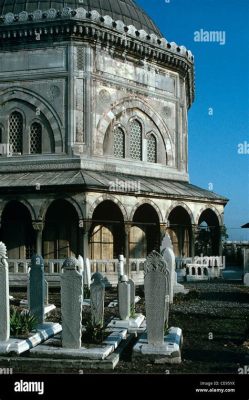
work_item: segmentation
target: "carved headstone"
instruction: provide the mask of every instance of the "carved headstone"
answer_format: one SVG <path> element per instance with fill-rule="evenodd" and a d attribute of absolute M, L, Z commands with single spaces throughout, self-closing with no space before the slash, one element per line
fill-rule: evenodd
<path fill-rule="evenodd" d="M 89 289 L 90 289 L 91 281 L 91 269 L 90 260 L 87 258 L 86 257 L 85 264 L 85 271 L 84 269 L 85 274 L 84 279 L 85 277 L 85 282 L 88 288 Z"/>
<path fill-rule="evenodd" d="M 128 283 L 128 279 L 126 275 L 122 275 L 118 284 L 118 295 L 119 315 L 121 320 L 128 320 L 130 316 L 130 306 L 131 302 L 130 297 L 130 284 Z"/>
<path fill-rule="evenodd" d="M 129 278 L 128 283 L 130 287 L 130 313 L 134 313 L 135 311 L 135 283 L 131 278 L 130 280 Z"/>
<path fill-rule="evenodd" d="M 67 258 L 64 262 L 62 267 L 64 271 L 61 275 L 61 303 L 62 325 L 62 346 L 66 348 L 78 349 L 81 347 L 82 313 L 83 285 L 83 277 L 77 270 L 78 261 L 74 258 Z"/>
<path fill-rule="evenodd" d="M 4 243 L 0 242 L 0 341 L 8 341 L 10 334 L 9 319 L 10 321 L 9 308 L 9 278 L 7 258 L 7 251 L 6 247 Z"/>
<path fill-rule="evenodd" d="M 123 255 L 119 255 L 118 268 L 118 279 L 119 281 L 120 277 L 124 275 L 124 257 Z"/>
<path fill-rule="evenodd" d="M 144 268 L 145 276 L 144 280 L 145 294 L 146 320 L 148 344 L 154 346 L 163 345 L 164 341 L 165 329 L 168 323 L 169 303 L 169 273 L 166 262 L 160 254 L 154 251 L 147 257 Z"/>
<path fill-rule="evenodd" d="M 80 254 L 78 257 L 78 270 L 82 275 L 84 271 L 84 261 L 82 256 Z"/>
<path fill-rule="evenodd" d="M 48 283 L 46 279 L 44 279 L 44 305 L 48 305 L 49 303 L 49 288 Z"/>
<path fill-rule="evenodd" d="M 92 322 L 93 326 L 98 326 L 103 327 L 104 319 L 104 308 L 105 288 L 104 279 L 102 275 L 101 274 L 97 272 L 92 277 L 93 282 L 90 287 L 91 310 L 91 312 Z"/>
<path fill-rule="evenodd" d="M 29 279 L 30 297 L 29 295 L 30 305 L 30 312 L 36 317 L 38 325 L 44 323 L 44 262 L 42 257 L 37 255 L 33 255 L 31 261 L 31 267 Z"/>
<path fill-rule="evenodd" d="M 165 234 L 160 249 L 160 251 L 165 261 L 166 261 L 170 276 L 170 283 L 169 281 L 170 286 L 169 299 L 170 303 L 173 303 L 174 290 L 174 286 L 176 282 L 175 279 L 175 255 L 173 249 L 173 247 L 170 236 L 167 234 Z"/>

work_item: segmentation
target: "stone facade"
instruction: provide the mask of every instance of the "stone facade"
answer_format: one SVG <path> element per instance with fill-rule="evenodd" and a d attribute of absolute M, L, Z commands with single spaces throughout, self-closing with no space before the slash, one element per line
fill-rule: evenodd
<path fill-rule="evenodd" d="M 58 10 L 28 10 L 15 15 L 18 5 L 13 4 L 13 13 L 6 11 L 1 0 L 0 9 L 4 14 L 0 21 L 0 137 L 0 210 L 1 222 L 0 239 L 7 243 L 10 258 L 29 258 L 34 251 L 42 252 L 44 258 L 64 258 L 81 254 L 94 258 L 114 258 L 123 253 L 126 257 L 145 257 L 151 250 L 159 250 L 161 236 L 168 228 L 176 255 L 194 255 L 194 244 L 198 226 L 203 222 L 210 226 L 214 256 L 220 253 L 220 228 L 223 224 L 223 213 L 227 199 L 189 184 L 187 113 L 194 99 L 194 74 L 193 57 L 190 51 L 164 39 L 152 22 L 145 22 L 139 10 L 140 19 L 129 20 L 129 24 L 106 10 L 104 14 L 99 10 L 91 11 L 75 7 L 67 8 L 61 0 Z M 21 230 L 13 235 L 16 222 Z"/>

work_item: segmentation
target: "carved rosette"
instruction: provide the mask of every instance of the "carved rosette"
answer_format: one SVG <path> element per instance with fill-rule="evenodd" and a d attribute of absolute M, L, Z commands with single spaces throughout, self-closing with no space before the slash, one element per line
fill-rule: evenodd
<path fill-rule="evenodd" d="M 147 274 L 155 271 L 160 272 L 166 275 L 168 272 L 167 263 L 159 253 L 153 250 L 149 255 L 146 260 L 144 266 L 144 275 L 146 276 Z"/>
<path fill-rule="evenodd" d="M 7 255 L 7 250 L 6 245 L 2 242 L 0 242 L 0 267 L 4 268 L 8 268 L 8 264 L 6 260 L 8 258 Z"/>
<path fill-rule="evenodd" d="M 77 259 L 73 257 L 70 257 L 66 259 L 63 264 L 62 268 L 64 268 L 68 270 L 76 270 L 76 269 L 78 265 L 78 261 Z"/>

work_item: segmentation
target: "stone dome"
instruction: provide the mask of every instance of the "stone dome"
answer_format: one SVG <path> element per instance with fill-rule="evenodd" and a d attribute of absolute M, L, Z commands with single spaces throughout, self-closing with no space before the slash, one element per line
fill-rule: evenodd
<path fill-rule="evenodd" d="M 115 20 L 122 20 L 127 25 L 134 25 L 138 30 L 143 29 L 150 34 L 154 32 L 157 36 L 162 37 L 162 35 L 160 31 L 148 15 L 144 12 L 142 8 L 138 6 L 134 0 L 56 0 L 48 1 L 50 0 L 0 0 L 0 15 L 11 13 L 18 14 L 23 11 L 32 12 L 38 9 L 44 11 L 52 8 L 61 11 L 65 6 L 74 9 L 82 7 L 88 11 L 97 10 L 102 16 L 107 15 L 111 16 Z"/>

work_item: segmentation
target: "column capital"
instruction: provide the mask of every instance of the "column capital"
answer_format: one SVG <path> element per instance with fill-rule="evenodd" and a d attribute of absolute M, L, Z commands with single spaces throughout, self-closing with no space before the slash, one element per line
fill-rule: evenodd
<path fill-rule="evenodd" d="M 197 224 L 193 224 L 192 227 L 192 231 L 194 235 L 197 235 L 199 233 L 200 229 L 199 225 Z"/>
<path fill-rule="evenodd" d="M 92 223 L 92 221 L 88 220 L 80 219 L 79 222 L 79 228 L 83 230 L 84 233 L 88 233 L 91 227 Z"/>
<path fill-rule="evenodd" d="M 124 223 L 124 225 L 125 233 L 128 234 L 129 233 L 131 228 L 133 224 L 132 222 L 128 222 L 128 221 Z"/>
<path fill-rule="evenodd" d="M 34 230 L 41 232 L 42 232 L 44 228 L 44 224 L 45 225 L 43 221 L 32 221 L 32 225 Z"/>

